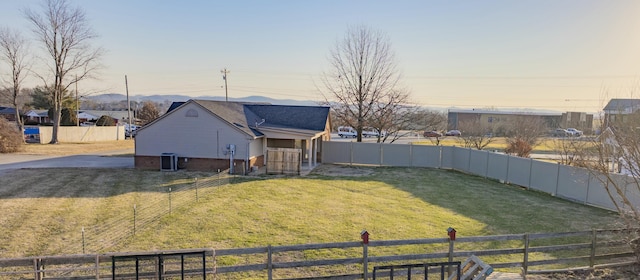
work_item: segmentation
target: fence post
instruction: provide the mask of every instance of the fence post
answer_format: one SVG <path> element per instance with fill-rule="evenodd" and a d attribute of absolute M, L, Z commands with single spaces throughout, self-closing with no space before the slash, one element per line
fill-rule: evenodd
<path fill-rule="evenodd" d="M 528 271 L 528 261 L 529 245 L 530 247 L 529 241 L 530 243 L 529 235 L 527 232 L 524 236 L 524 243 L 523 262 L 523 267 L 522 265 L 523 273 L 523 277 L 526 276 L 526 275 Z"/>
<path fill-rule="evenodd" d="M 485 169 L 485 173 L 484 177 L 487 178 L 488 178 L 489 165 L 490 153 L 492 152 L 486 151 L 485 151 L 487 156 L 486 159 Z"/>
<path fill-rule="evenodd" d="M 595 229 L 592 229 L 592 234 L 590 258 L 590 268 L 593 268 L 595 263 L 595 258 L 597 239 L 597 233 Z"/>
<path fill-rule="evenodd" d="M 350 166 L 353 165 L 353 142 L 348 142 L 350 143 L 349 147 L 349 151 L 350 157 L 349 164 Z"/>
<path fill-rule="evenodd" d="M 100 268 L 99 255 L 97 254 L 96 253 L 95 264 L 96 280 L 99 280 L 100 278 Z"/>
<path fill-rule="evenodd" d="M 588 174 L 587 183 L 587 189 L 586 193 L 585 204 L 588 204 L 589 199 L 590 183 L 591 176 L 591 172 L 589 170 Z"/>
<path fill-rule="evenodd" d="M 368 280 L 368 252 L 369 234 L 366 230 L 362 230 L 360 234 L 361 236 L 363 247 L 363 278 L 364 280 Z"/>
<path fill-rule="evenodd" d="M 558 191 L 559 184 L 560 170 L 560 163 L 557 163 L 557 171 L 555 192 L 551 195 L 554 196 L 556 196 Z"/>
<path fill-rule="evenodd" d="M 379 162 L 379 166 L 382 166 L 384 161 L 384 155 L 383 144 L 381 143 L 379 144 L 380 148 L 380 153 Z"/>
<path fill-rule="evenodd" d="M 273 274 L 272 276 L 273 270 L 272 272 L 273 267 L 272 258 L 272 246 L 270 245 L 268 245 L 267 250 L 267 260 L 268 280 L 272 280 L 273 278 Z"/>
<path fill-rule="evenodd" d="M 450 238 L 449 239 L 449 247 L 448 258 L 448 262 L 453 262 L 454 244 L 455 241 Z M 453 273 L 453 266 L 449 265 L 448 268 L 448 276 L 451 276 Z"/>
<path fill-rule="evenodd" d="M 173 213 L 172 212 L 171 194 L 171 188 L 170 186 L 168 190 L 169 206 L 169 214 Z"/>
<path fill-rule="evenodd" d="M 414 165 L 413 148 L 412 142 L 410 142 L 409 145 L 409 155 L 410 155 L 409 157 L 411 161 L 410 162 L 410 167 L 413 167 Z"/>
<path fill-rule="evenodd" d="M 509 178 L 510 166 L 510 157 L 512 156 L 508 155 L 507 156 L 506 171 L 505 182 L 506 184 L 510 184 Z"/>
<path fill-rule="evenodd" d="M 194 179 L 194 184 L 195 190 L 196 202 L 198 202 L 198 181 L 197 177 L 195 178 Z"/>
<path fill-rule="evenodd" d="M 471 148 L 468 148 L 468 153 L 467 164 L 467 168 L 466 172 L 471 173 L 470 167 L 471 165 L 471 155 L 472 151 Z"/>
<path fill-rule="evenodd" d="M 530 158 L 530 166 L 528 175 L 529 175 L 528 181 L 528 185 L 527 185 L 526 189 L 529 190 L 531 186 L 532 177 L 532 173 L 533 163 L 534 162 L 533 158 Z"/>

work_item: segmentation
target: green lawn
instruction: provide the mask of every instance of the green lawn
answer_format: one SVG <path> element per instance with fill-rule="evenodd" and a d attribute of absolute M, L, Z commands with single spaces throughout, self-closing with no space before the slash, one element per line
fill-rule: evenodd
<path fill-rule="evenodd" d="M 268 177 L 238 178 L 228 185 L 214 186 L 217 177 L 204 173 L 142 171 L 134 170 L 58 169 L 18 170 L 0 176 L 0 225 L 5 231 L 0 237 L 0 257 L 10 257 L 83 253 L 82 231 L 84 227 L 84 244 L 87 253 L 212 247 L 228 248 L 350 241 L 358 241 L 361 229 L 368 229 L 372 240 L 407 239 L 445 237 L 448 226 L 456 228 L 459 236 L 469 236 L 534 232 L 557 232 L 611 227 L 616 225 L 617 216 L 611 212 L 566 201 L 543 194 L 452 171 L 418 168 L 334 167 L 332 175 L 324 175 L 330 166 L 322 166 L 308 177 Z M 136 235 L 133 235 L 133 205 L 136 209 Z M 197 195 L 194 180 L 199 177 Z M 359 174 L 363 176 L 343 176 L 339 174 Z"/>

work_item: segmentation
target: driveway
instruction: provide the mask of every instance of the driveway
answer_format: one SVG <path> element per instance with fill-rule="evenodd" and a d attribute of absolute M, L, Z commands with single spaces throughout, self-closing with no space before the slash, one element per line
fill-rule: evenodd
<path fill-rule="evenodd" d="M 27 155 L 15 154 L 2 154 L 0 157 L 0 175 L 10 170 L 29 168 L 134 168 L 134 158 L 131 156 L 118 156 L 124 154 L 131 153 L 130 149 L 122 151 L 116 151 L 64 156 Z"/>

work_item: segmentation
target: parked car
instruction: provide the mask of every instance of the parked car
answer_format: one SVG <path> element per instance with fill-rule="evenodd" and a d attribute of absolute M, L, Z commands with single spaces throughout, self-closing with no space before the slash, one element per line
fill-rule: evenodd
<path fill-rule="evenodd" d="M 441 137 L 442 135 L 442 134 L 436 131 L 425 131 L 423 134 L 423 135 L 425 138 L 434 137 Z"/>
<path fill-rule="evenodd" d="M 366 128 L 364 128 L 362 132 L 363 137 L 378 137 L 379 135 L 378 131 L 372 128 L 368 127 Z"/>
<path fill-rule="evenodd" d="M 583 131 L 578 130 L 574 128 L 568 128 L 566 129 L 567 131 L 572 133 L 571 136 L 578 137 L 582 136 L 583 135 Z"/>
<path fill-rule="evenodd" d="M 551 135 L 554 137 L 569 137 L 573 136 L 573 132 L 567 130 L 562 128 L 557 128 L 551 132 Z"/>
<path fill-rule="evenodd" d="M 461 136 L 461 132 L 458 130 L 450 130 L 445 133 L 445 136 Z"/>
<path fill-rule="evenodd" d="M 347 126 L 341 126 L 339 127 L 338 128 L 338 133 L 339 137 L 343 138 L 347 138 L 351 137 L 352 138 L 356 138 L 357 136 L 357 131 L 351 127 Z"/>

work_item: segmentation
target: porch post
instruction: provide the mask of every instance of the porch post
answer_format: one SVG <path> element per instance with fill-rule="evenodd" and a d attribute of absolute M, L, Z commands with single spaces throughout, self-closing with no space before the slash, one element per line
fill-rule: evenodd
<path fill-rule="evenodd" d="M 263 166 L 266 166 L 267 164 L 267 146 L 268 138 L 265 136 L 263 139 L 263 148 L 262 152 L 263 158 Z"/>
<path fill-rule="evenodd" d="M 313 152 L 313 160 L 314 166 L 317 165 L 318 149 L 318 139 L 320 138 L 315 138 L 313 143 L 314 147 Z"/>
<path fill-rule="evenodd" d="M 308 159 L 308 166 L 311 170 L 311 168 L 313 165 L 313 160 L 312 155 L 313 157 L 312 146 L 312 138 L 308 138 L 306 142 L 307 151 Z"/>

